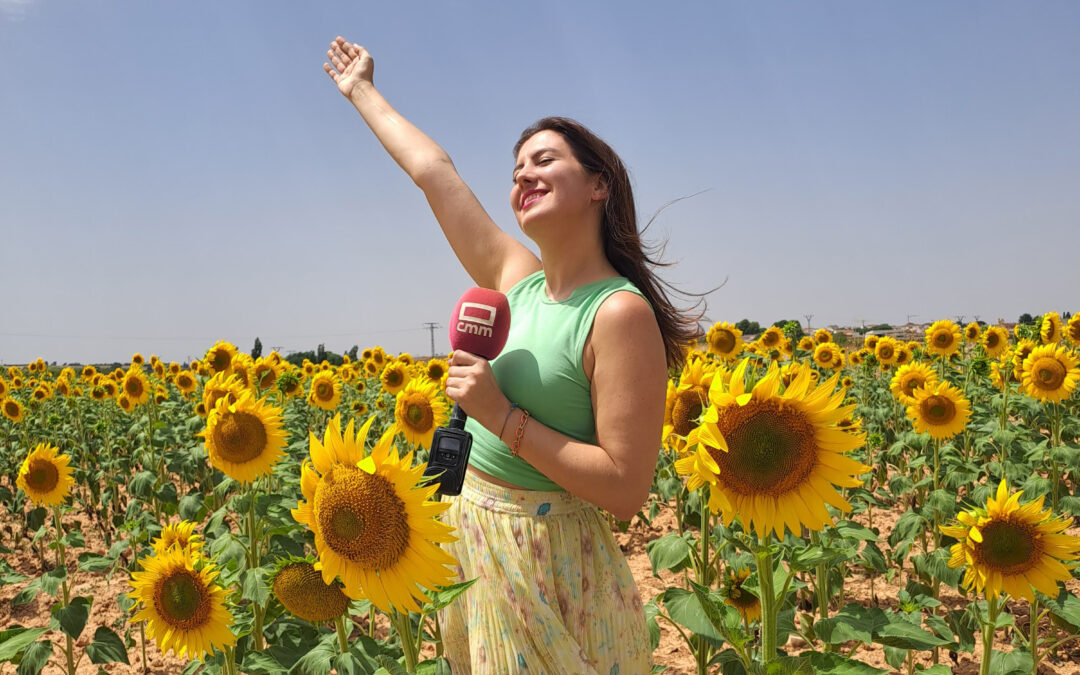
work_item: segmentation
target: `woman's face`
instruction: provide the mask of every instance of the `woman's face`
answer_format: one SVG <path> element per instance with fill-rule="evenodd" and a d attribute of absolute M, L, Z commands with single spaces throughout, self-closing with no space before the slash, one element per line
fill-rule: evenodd
<path fill-rule="evenodd" d="M 572 221 L 590 213 L 608 194 L 598 177 L 587 172 L 574 156 L 569 145 L 558 131 L 545 130 L 535 134 L 525 141 L 519 152 L 513 174 L 513 184 L 510 194 L 510 203 L 519 224 L 526 233 L 538 223 L 555 217 L 563 221 Z"/>

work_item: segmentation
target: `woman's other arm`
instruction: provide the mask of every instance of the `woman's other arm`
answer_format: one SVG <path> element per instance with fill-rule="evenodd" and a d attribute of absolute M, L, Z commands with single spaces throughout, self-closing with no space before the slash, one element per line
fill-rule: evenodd
<path fill-rule="evenodd" d="M 383 147 L 423 192 L 450 245 L 467 272 L 477 285 L 506 292 L 519 280 L 541 268 L 539 260 L 523 245 L 496 225 L 459 175 L 445 150 L 398 113 L 375 88 L 373 82 L 373 61 L 366 49 L 338 37 L 332 43 L 327 53 L 330 63 L 324 63 L 324 69 L 337 85 L 342 94 L 354 105 Z"/>

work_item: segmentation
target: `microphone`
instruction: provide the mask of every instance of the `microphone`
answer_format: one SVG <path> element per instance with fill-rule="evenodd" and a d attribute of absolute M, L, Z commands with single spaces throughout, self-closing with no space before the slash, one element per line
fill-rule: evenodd
<path fill-rule="evenodd" d="M 449 328 L 449 339 L 452 349 L 465 351 L 489 360 L 493 359 L 501 352 L 507 340 L 510 322 L 510 312 L 506 295 L 496 290 L 472 287 L 463 294 L 452 312 Z M 455 402 L 448 427 L 436 428 L 424 477 L 439 482 L 438 494 L 460 495 L 472 444 L 472 435 L 464 429 L 467 416 Z"/>

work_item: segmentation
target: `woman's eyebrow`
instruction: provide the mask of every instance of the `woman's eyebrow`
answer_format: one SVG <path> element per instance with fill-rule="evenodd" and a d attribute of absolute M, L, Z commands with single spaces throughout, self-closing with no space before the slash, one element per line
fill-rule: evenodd
<path fill-rule="evenodd" d="M 545 153 L 552 152 L 557 153 L 556 149 L 549 147 L 541 147 L 531 154 L 533 158 Z M 523 167 L 523 163 L 519 162 L 514 166 L 513 172 L 515 172 Z"/>

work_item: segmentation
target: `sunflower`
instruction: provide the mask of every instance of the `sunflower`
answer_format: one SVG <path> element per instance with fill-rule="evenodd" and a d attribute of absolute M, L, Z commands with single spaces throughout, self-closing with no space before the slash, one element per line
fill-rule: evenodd
<path fill-rule="evenodd" d="M 159 386 L 155 389 L 154 398 L 154 402 L 159 405 L 163 403 L 168 400 L 168 391 L 163 387 Z"/>
<path fill-rule="evenodd" d="M 912 421 L 914 429 L 917 433 L 927 432 L 935 439 L 947 439 L 963 432 L 971 416 L 970 403 L 959 389 L 947 382 L 926 383 L 922 388 L 915 388 L 910 396 L 915 400 L 907 405 L 907 415 Z"/>
<path fill-rule="evenodd" d="M 125 394 L 121 394 L 116 400 L 119 407 L 126 412 L 132 412 L 135 406 L 129 397 Z"/>
<path fill-rule="evenodd" d="M 234 375 L 223 371 L 217 373 L 204 384 L 202 398 L 205 407 L 208 412 L 215 409 L 219 400 L 225 398 L 230 404 L 235 402 L 247 390 Z"/>
<path fill-rule="evenodd" d="M 991 358 L 996 358 L 1000 356 L 1004 350 L 1008 348 L 1009 342 L 1008 332 L 1002 326 L 988 326 L 982 335 L 981 342 L 987 355 Z"/>
<path fill-rule="evenodd" d="M 403 363 L 396 361 L 390 361 L 383 369 L 380 376 L 383 390 L 390 395 L 395 395 L 403 389 L 408 382 L 410 377 L 407 366 Z"/>
<path fill-rule="evenodd" d="M 782 537 L 785 527 L 798 534 L 803 526 L 819 531 L 833 521 L 825 503 L 847 512 L 852 507 L 832 486 L 855 487 L 862 483 L 857 477 L 871 468 L 843 455 L 865 444 L 865 433 L 846 434 L 836 424 L 854 413 L 855 405 L 841 405 L 846 392 L 835 389 L 840 376 L 836 374 L 815 388 L 806 369 L 781 393 L 780 370 L 774 364 L 750 392 L 745 391 L 744 378 L 749 361 L 742 360 L 727 385 L 715 378 L 709 392 L 710 404 L 699 427 L 692 432 L 687 442 L 697 445 L 697 452 L 675 462 L 677 472 L 692 475 L 687 487 L 710 484 L 709 509 L 720 511 L 726 526 L 738 515 L 747 531 L 752 527 L 761 539 L 770 530 Z"/>
<path fill-rule="evenodd" d="M 104 388 L 100 386 L 94 386 L 91 390 L 90 395 L 93 400 L 97 401 L 101 401 L 106 398 L 106 394 Z"/>
<path fill-rule="evenodd" d="M 456 560 L 437 545 L 455 540 L 451 527 L 436 520 L 436 516 L 451 506 L 449 502 L 428 502 L 437 489 L 437 484 L 415 489 L 426 467 L 422 464 L 412 467 L 412 452 L 400 458 L 393 444 L 393 432 L 384 434 L 367 457 L 364 448 L 374 415 L 355 434 L 352 420 L 341 433 L 339 416 L 335 416 L 327 426 L 322 443 L 312 434 L 310 438 L 310 461 L 303 464 L 301 479 L 303 499 L 292 512 L 296 521 L 312 528 L 319 560 L 315 566 L 327 584 L 340 577 L 349 598 L 367 597 L 379 610 L 419 611 L 418 601 L 428 601 L 422 589 L 452 583 Z"/>
<path fill-rule="evenodd" d="M 185 396 L 191 394 L 197 387 L 197 381 L 193 373 L 188 370 L 182 370 L 176 374 L 175 383 L 177 387 Z"/>
<path fill-rule="evenodd" d="M 961 344 L 961 332 L 959 326 L 951 320 L 945 319 L 934 322 L 926 332 L 926 345 L 929 352 L 941 356 L 948 357 L 957 352 Z"/>
<path fill-rule="evenodd" d="M 959 525 L 939 527 L 943 533 L 958 540 L 951 548 L 951 557 L 947 565 L 953 568 L 965 566 L 964 585 L 992 598 L 1004 592 L 1015 598 L 1023 598 L 1034 602 L 1034 589 L 1052 598 L 1058 595 L 1059 583 L 1071 579 L 1070 571 L 1061 561 L 1075 561 L 1080 548 L 1080 537 L 1062 534 L 1071 525 L 1071 519 L 1053 517 L 1049 509 L 1043 510 L 1043 496 L 1021 506 L 1019 502 L 1022 491 L 1009 495 L 1006 482 L 1001 480 L 995 496 L 989 498 L 985 507 L 958 513 Z"/>
<path fill-rule="evenodd" d="M 9 386 L 3 378 L 0 378 L 0 400 L 3 400 L 9 392 Z"/>
<path fill-rule="evenodd" d="M 56 381 L 55 388 L 55 393 L 61 397 L 65 397 L 69 396 L 71 392 L 69 383 L 67 379 L 62 378 Z"/>
<path fill-rule="evenodd" d="M 726 322 L 717 322 L 708 331 L 705 338 L 708 345 L 708 351 L 725 361 L 735 360 L 742 352 L 744 348 L 742 337 L 742 331 L 733 325 Z"/>
<path fill-rule="evenodd" d="M 721 593 L 725 599 L 725 603 L 735 608 L 744 621 L 748 623 L 761 618 L 761 604 L 758 597 L 743 587 L 744 582 L 750 577 L 750 569 L 746 567 L 735 569 L 729 566 L 725 571 L 721 589 Z"/>
<path fill-rule="evenodd" d="M 331 411 L 336 409 L 341 400 L 342 384 L 340 379 L 331 371 L 320 371 L 312 377 L 308 398 L 309 404 L 322 409 Z"/>
<path fill-rule="evenodd" d="M 278 378 L 276 384 L 279 391 L 287 397 L 291 398 L 302 394 L 303 390 L 300 378 L 296 372 L 291 371 L 280 374 Z"/>
<path fill-rule="evenodd" d="M 73 485 L 72 470 L 69 466 L 70 456 L 66 454 L 58 454 L 58 449 L 50 444 L 40 443 L 31 451 L 20 467 L 16 481 L 17 487 L 21 488 L 35 504 L 42 506 L 56 506 L 62 503 L 68 495 Z"/>
<path fill-rule="evenodd" d="M 438 385 L 424 378 L 418 378 L 410 381 L 398 395 L 396 399 L 394 428 L 402 433 L 408 443 L 421 446 L 426 449 L 430 448 L 435 428 L 442 426 L 449 418 L 448 406 L 438 395 Z"/>
<path fill-rule="evenodd" d="M 797 348 L 802 351 L 813 352 L 815 345 L 815 343 L 812 337 L 803 335 L 805 336 L 800 338 L 797 344 Z"/>
<path fill-rule="evenodd" d="M 406 352 L 401 352 L 395 359 L 407 365 L 412 365 L 414 361 L 412 355 Z"/>
<path fill-rule="evenodd" d="M 425 369 L 426 376 L 432 381 L 438 383 L 442 383 L 445 377 L 448 373 L 448 364 L 446 360 L 439 358 L 432 358 L 426 362 Z"/>
<path fill-rule="evenodd" d="M 1077 359 L 1065 348 L 1051 343 L 1033 349 L 1023 362 L 1022 369 L 1022 384 L 1029 396 L 1044 401 L 1056 402 L 1068 399 L 1076 388 L 1080 373 L 1077 364 Z"/>
<path fill-rule="evenodd" d="M 1074 346 L 1080 346 L 1080 313 L 1071 316 L 1063 331 L 1064 334 Z"/>
<path fill-rule="evenodd" d="M 47 384 L 41 383 L 36 387 L 32 393 L 32 399 L 36 402 L 41 402 L 47 400 L 52 397 L 52 390 Z"/>
<path fill-rule="evenodd" d="M 963 334 L 964 340 L 970 343 L 974 343 L 979 341 L 981 332 L 981 328 L 977 322 L 971 322 L 963 328 Z"/>
<path fill-rule="evenodd" d="M 143 607 L 132 617 L 131 622 L 147 621 L 147 631 L 164 654 L 173 649 L 179 657 L 202 658 L 217 648 L 235 645 L 236 639 L 230 630 L 233 619 L 225 604 L 226 590 L 214 582 L 219 574 L 214 564 L 194 555 L 190 549 L 173 546 L 161 553 L 139 560 L 143 571 L 132 573 L 130 598 L 143 603 Z"/>
<path fill-rule="evenodd" d="M 177 523 L 164 525 L 160 534 L 151 544 L 155 555 L 161 555 L 171 547 L 176 546 L 182 549 L 190 549 L 194 557 L 198 556 L 203 544 L 201 535 L 194 532 L 195 523 L 184 519 Z"/>
<path fill-rule="evenodd" d="M 117 396 L 118 390 L 118 385 L 112 379 L 103 379 L 100 385 L 104 392 L 107 398 L 113 398 Z"/>
<path fill-rule="evenodd" d="M 371 359 L 377 364 L 381 366 L 385 364 L 388 358 L 384 350 L 381 346 L 377 346 L 373 348 Z"/>
<path fill-rule="evenodd" d="M 245 391 L 234 404 L 224 399 L 219 401 L 216 407 L 209 411 L 206 429 L 198 435 L 205 437 L 205 444 L 211 464 L 235 480 L 245 483 L 272 472 L 274 465 L 281 459 L 286 439 L 282 424 L 282 409 L 266 404 L 265 397 L 256 401 L 249 391 Z"/>
<path fill-rule="evenodd" d="M 141 366 L 145 363 L 145 359 L 141 353 L 136 352 L 131 359 L 131 365 Z"/>
<path fill-rule="evenodd" d="M 155 361 L 151 366 L 151 367 L 159 379 L 164 377 L 165 373 L 165 368 L 164 364 L 159 361 Z"/>
<path fill-rule="evenodd" d="M 1061 318 L 1057 312 L 1048 312 L 1042 317 L 1039 329 L 1040 338 L 1043 344 L 1046 345 L 1057 343 L 1061 341 L 1063 335 Z"/>
<path fill-rule="evenodd" d="M 761 346 L 768 350 L 775 349 L 779 347 L 784 337 L 783 333 L 779 327 L 773 326 L 764 331 L 758 339 Z"/>
<path fill-rule="evenodd" d="M 356 382 L 354 386 L 355 393 L 361 394 L 366 391 L 367 385 L 365 381 L 361 379 Z"/>
<path fill-rule="evenodd" d="M 890 383 L 890 389 L 897 400 L 906 406 L 915 404 L 914 394 L 917 389 L 938 383 L 938 378 L 932 367 L 923 363 L 912 363 L 901 367 L 897 370 Z"/>
<path fill-rule="evenodd" d="M 275 385 L 279 374 L 275 365 L 267 359 L 259 359 L 255 365 L 253 375 L 253 380 L 259 389 L 272 389 Z"/>
<path fill-rule="evenodd" d="M 886 365 L 893 365 L 896 360 L 897 341 L 889 337 L 885 336 L 879 339 L 876 343 L 874 350 L 875 355 L 879 362 Z"/>
<path fill-rule="evenodd" d="M 351 410 L 355 416 L 364 416 L 369 412 L 369 408 L 368 404 L 362 401 L 355 401 L 352 403 Z"/>
<path fill-rule="evenodd" d="M 207 352 L 203 360 L 206 365 L 213 374 L 223 373 L 227 373 L 232 366 L 233 358 L 239 353 L 237 349 L 233 344 L 223 341 L 217 341 Z"/>
<path fill-rule="evenodd" d="M 208 414 L 206 406 L 204 402 L 201 401 L 196 404 L 195 409 L 196 414 L 201 417 L 206 418 Z"/>
<path fill-rule="evenodd" d="M 250 356 L 245 353 L 237 353 L 233 358 L 228 372 L 236 376 L 244 387 L 252 387 L 254 381 L 252 372 L 254 364 Z"/>
<path fill-rule="evenodd" d="M 893 365 L 897 366 L 901 366 L 909 364 L 913 361 L 914 356 L 910 348 L 906 344 L 898 343 L 895 352 L 894 362 Z"/>
<path fill-rule="evenodd" d="M 170 362 L 168 369 L 170 374 L 176 376 L 182 369 L 179 363 L 175 362 Z"/>
<path fill-rule="evenodd" d="M 150 395 L 149 384 L 145 375 L 139 365 L 132 365 L 124 375 L 121 385 L 121 389 L 131 402 L 134 405 L 142 404 L 149 400 Z"/>
<path fill-rule="evenodd" d="M 686 363 L 680 376 L 678 386 L 669 386 L 669 393 L 666 405 L 669 409 L 662 432 L 663 438 L 670 448 L 680 451 L 685 445 L 684 440 L 697 425 L 699 417 L 707 404 L 709 388 L 716 374 L 716 370 L 712 364 L 702 361 Z"/>
<path fill-rule="evenodd" d="M 334 581 L 329 583 L 324 581 L 320 572 L 315 567 L 313 558 L 287 561 L 273 576 L 271 586 L 275 596 L 290 613 L 297 617 L 310 622 L 317 623 L 333 621 L 346 612 L 349 605 L 349 599 L 342 591 L 340 582 Z"/>
<path fill-rule="evenodd" d="M 813 335 L 813 339 L 816 344 L 822 344 L 833 341 L 833 336 L 831 332 L 823 328 L 818 328 Z"/>
<path fill-rule="evenodd" d="M 859 366 L 863 364 L 867 356 L 868 351 L 864 348 L 854 352 L 850 353 L 848 358 L 851 365 Z"/>
<path fill-rule="evenodd" d="M 1028 339 L 1021 339 L 1017 342 L 1013 356 L 1014 376 L 1017 381 L 1022 380 L 1023 368 L 1023 363 L 1037 346 L 1034 342 Z"/>
<path fill-rule="evenodd" d="M 843 356 L 840 347 L 834 342 L 826 341 L 818 343 L 814 351 L 813 357 L 815 364 L 822 368 L 833 369 L 840 369 L 843 365 Z"/>
<path fill-rule="evenodd" d="M 881 337 L 873 334 L 867 334 L 864 338 L 864 347 L 867 349 L 872 351 L 876 349 L 876 346 Z"/>

